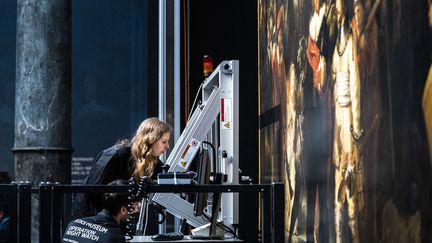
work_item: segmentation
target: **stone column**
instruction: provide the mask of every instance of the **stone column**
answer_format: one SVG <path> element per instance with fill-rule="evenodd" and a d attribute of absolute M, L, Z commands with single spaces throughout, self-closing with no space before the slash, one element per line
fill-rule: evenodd
<path fill-rule="evenodd" d="M 15 132 L 15 144 L 13 150 L 15 158 L 15 175 L 16 181 L 30 181 L 35 188 L 42 182 L 49 182 L 70 183 L 71 144 L 71 0 L 17 0 L 16 72 Z M 32 198 L 32 241 L 38 242 L 39 230 L 38 195 L 34 194 Z"/>

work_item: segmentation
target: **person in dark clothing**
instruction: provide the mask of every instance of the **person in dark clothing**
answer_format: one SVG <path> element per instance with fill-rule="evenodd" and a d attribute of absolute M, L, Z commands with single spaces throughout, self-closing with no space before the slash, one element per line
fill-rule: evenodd
<path fill-rule="evenodd" d="M 9 233 L 10 225 L 10 219 L 8 211 L 8 205 L 5 203 L 1 203 L 0 206 L 0 243 L 4 243 L 11 242 L 10 239 Z"/>
<path fill-rule="evenodd" d="M 124 234 L 119 225 L 126 221 L 128 217 L 128 211 L 127 207 L 128 203 L 128 193 L 104 193 L 103 210 L 94 216 L 72 220 L 68 225 L 63 236 L 62 243 L 71 242 L 81 243 L 98 242 L 111 243 L 126 242 Z M 127 185 L 126 181 L 118 179 L 108 184 L 109 185 Z"/>
<path fill-rule="evenodd" d="M 104 150 L 97 156 L 88 176 L 83 183 L 85 185 L 105 185 L 117 179 L 128 180 L 131 176 L 130 168 L 133 166 L 130 157 L 130 146 L 128 140 L 123 140 L 118 142 L 114 145 Z M 103 193 L 89 193 L 85 194 L 74 194 L 74 201 L 72 219 L 80 218 L 94 215 L 103 209 L 102 200 L 103 202 Z"/>
<path fill-rule="evenodd" d="M 118 179 L 129 180 L 132 176 L 137 182 L 141 177 L 146 176 L 156 180 L 158 174 L 162 172 L 164 163 L 157 158 L 168 149 L 171 129 L 169 125 L 157 118 L 148 118 L 142 122 L 137 130 L 135 135 L 130 142 L 127 140 L 122 140 L 115 145 L 105 150 L 98 155 L 97 159 L 84 183 L 87 185 L 104 185 L 114 180 Z M 102 194 L 76 194 L 74 200 L 72 219 L 93 215 L 102 209 Z M 148 228 L 158 228 L 150 226 Z M 155 230 L 149 232 L 155 233 Z M 151 214 L 157 215 L 156 212 Z"/>

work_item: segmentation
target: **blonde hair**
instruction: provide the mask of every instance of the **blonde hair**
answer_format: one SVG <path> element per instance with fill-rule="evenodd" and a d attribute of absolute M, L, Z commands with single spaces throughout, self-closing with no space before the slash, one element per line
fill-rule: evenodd
<path fill-rule="evenodd" d="M 142 122 L 137 130 L 135 135 L 132 139 L 131 144 L 131 157 L 134 162 L 134 166 L 132 175 L 137 179 L 143 176 L 152 176 L 155 167 L 157 163 L 157 158 L 152 155 L 152 145 L 160 139 L 161 139 L 164 134 L 171 131 L 170 126 L 157 118 L 148 118 Z"/>

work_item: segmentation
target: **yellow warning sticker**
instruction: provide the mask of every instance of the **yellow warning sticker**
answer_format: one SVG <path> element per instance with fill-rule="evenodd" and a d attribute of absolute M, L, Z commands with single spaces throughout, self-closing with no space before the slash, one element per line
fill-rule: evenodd
<path fill-rule="evenodd" d="M 187 165 L 187 163 L 188 162 L 184 161 L 179 162 L 181 163 L 182 167 L 184 167 L 184 169 Z"/>
<path fill-rule="evenodd" d="M 231 126 L 231 122 L 230 121 L 228 122 L 222 122 L 222 128 L 225 129 L 231 129 L 232 127 Z"/>

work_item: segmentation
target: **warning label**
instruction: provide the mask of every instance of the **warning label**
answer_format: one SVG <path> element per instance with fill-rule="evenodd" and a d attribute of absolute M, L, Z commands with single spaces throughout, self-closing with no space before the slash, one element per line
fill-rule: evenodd
<path fill-rule="evenodd" d="M 223 122 L 222 125 L 223 129 L 231 129 L 231 122 Z"/>
<path fill-rule="evenodd" d="M 192 138 L 191 145 L 192 146 L 195 148 L 197 148 L 199 146 L 199 142 L 197 140 L 193 139 Z"/>
<path fill-rule="evenodd" d="M 178 163 L 181 167 L 186 168 L 187 168 L 196 154 L 199 148 L 200 142 L 197 140 L 193 138 L 192 139 L 188 144 L 187 144 L 185 149 L 184 150 Z"/>

